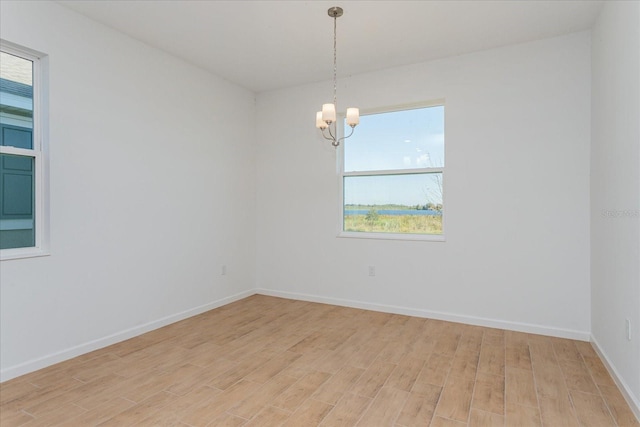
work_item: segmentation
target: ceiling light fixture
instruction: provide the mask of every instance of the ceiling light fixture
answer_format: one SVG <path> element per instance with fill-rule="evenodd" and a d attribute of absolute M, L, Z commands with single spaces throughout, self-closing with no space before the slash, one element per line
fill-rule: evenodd
<path fill-rule="evenodd" d="M 316 127 L 322 131 L 323 137 L 331 142 L 334 147 L 338 147 L 341 141 L 349 137 L 353 134 L 355 126 L 359 125 L 359 109 L 351 107 L 347 108 L 346 119 L 346 123 L 351 127 L 351 131 L 348 135 L 341 138 L 337 137 L 336 115 L 337 107 L 337 58 L 336 51 L 337 39 L 336 34 L 337 22 L 337 18 L 343 15 L 343 9 L 339 7 L 333 7 L 328 9 L 328 15 L 334 19 L 334 42 L 333 46 L 334 54 L 333 58 L 334 62 L 333 77 L 333 103 L 323 104 L 322 111 L 316 112 Z M 328 134 L 324 132 L 327 130 Z"/>

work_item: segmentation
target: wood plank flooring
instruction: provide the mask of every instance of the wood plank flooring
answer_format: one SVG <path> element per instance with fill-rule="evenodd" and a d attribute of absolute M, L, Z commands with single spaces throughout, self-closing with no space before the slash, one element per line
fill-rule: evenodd
<path fill-rule="evenodd" d="M 0 385 L 0 426 L 13 426 L 364 426 L 640 426 L 589 343 L 391 314 L 255 295 L 240 301 L 4 383 Z"/>

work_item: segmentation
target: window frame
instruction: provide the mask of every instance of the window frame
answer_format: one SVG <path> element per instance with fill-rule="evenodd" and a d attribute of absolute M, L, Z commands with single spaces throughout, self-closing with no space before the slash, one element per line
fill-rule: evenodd
<path fill-rule="evenodd" d="M 438 167 L 384 170 L 373 170 L 350 172 L 344 172 L 344 151 L 345 141 L 338 147 L 337 164 L 337 174 L 339 183 L 338 202 L 338 228 L 337 237 L 344 238 L 420 241 L 445 242 L 445 211 L 446 207 L 444 186 L 445 178 L 445 166 Z M 352 177 L 383 176 L 413 175 L 417 174 L 424 175 L 431 173 L 441 173 L 443 189 L 442 193 L 442 234 L 393 233 L 367 232 L 344 231 L 344 184 L 345 178 Z M 445 136 L 446 134 L 446 108 L 444 98 L 430 101 L 377 108 L 373 109 L 361 110 L 361 116 L 366 115 L 388 113 L 441 106 L 445 108 Z M 342 137 L 344 130 L 344 113 L 338 122 L 340 126 L 339 132 Z M 446 158 L 446 135 L 445 137 L 445 160 Z"/>
<path fill-rule="evenodd" d="M 33 127 L 32 131 L 33 149 L 27 149 L 10 146 L 0 146 L 0 153 L 34 158 L 34 214 L 35 242 L 34 246 L 8 249 L 0 249 L 0 261 L 45 256 L 50 255 L 49 241 L 49 173 L 48 136 L 48 57 L 43 53 L 0 39 L 0 50 L 8 54 L 23 58 L 33 63 L 32 75 L 33 95 Z"/>

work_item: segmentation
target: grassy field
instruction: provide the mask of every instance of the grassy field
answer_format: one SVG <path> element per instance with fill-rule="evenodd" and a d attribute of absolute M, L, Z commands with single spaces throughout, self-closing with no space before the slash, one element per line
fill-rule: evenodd
<path fill-rule="evenodd" d="M 344 231 L 363 232 L 398 233 L 437 234 L 442 234 L 442 215 L 391 215 L 371 214 L 363 215 L 348 215 L 344 217 Z"/>

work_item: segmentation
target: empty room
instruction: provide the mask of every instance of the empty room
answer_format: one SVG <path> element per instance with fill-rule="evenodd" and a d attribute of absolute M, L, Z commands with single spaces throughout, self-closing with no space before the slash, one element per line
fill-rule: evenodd
<path fill-rule="evenodd" d="M 178 1 L 0 1 L 0 425 L 4 426 L 640 426 L 640 1 Z"/>

